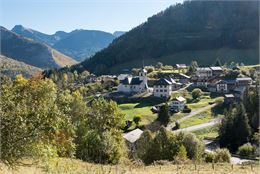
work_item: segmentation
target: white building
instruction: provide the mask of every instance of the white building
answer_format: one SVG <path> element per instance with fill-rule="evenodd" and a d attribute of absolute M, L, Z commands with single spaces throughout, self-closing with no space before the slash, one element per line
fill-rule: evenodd
<path fill-rule="evenodd" d="M 181 96 L 177 97 L 171 101 L 170 105 L 169 105 L 171 110 L 180 111 L 182 111 L 184 109 L 185 105 L 186 99 Z"/>
<path fill-rule="evenodd" d="M 146 92 L 148 91 L 147 76 L 147 72 L 143 67 L 139 73 L 139 76 L 135 77 L 127 77 L 123 80 L 121 80 L 119 85 L 117 89 L 118 92 L 130 93 L 134 92 L 135 93 L 139 93 Z"/>
<path fill-rule="evenodd" d="M 169 97 L 171 95 L 172 91 L 173 80 L 171 79 L 162 78 L 158 80 L 154 83 L 153 90 L 153 95 L 157 97 Z"/>
<path fill-rule="evenodd" d="M 196 75 L 199 77 L 205 78 L 206 77 L 207 78 L 212 76 L 212 69 L 208 67 L 199 67 L 201 68 L 197 68 L 196 71 Z"/>

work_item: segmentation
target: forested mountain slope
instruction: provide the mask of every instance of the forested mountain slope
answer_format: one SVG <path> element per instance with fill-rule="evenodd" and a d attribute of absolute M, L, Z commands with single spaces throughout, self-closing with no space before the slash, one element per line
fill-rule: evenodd
<path fill-rule="evenodd" d="M 247 64 L 254 64 L 258 62 L 258 57 L 259 49 L 258 45 L 259 41 L 259 1 L 187 1 L 182 4 L 178 4 L 170 7 L 164 11 L 157 14 L 151 17 L 144 23 L 135 28 L 116 39 L 106 48 L 97 53 L 91 58 L 77 65 L 73 66 L 72 70 L 82 71 L 86 69 L 92 72 L 99 74 L 114 73 L 119 72 L 124 68 L 131 68 L 141 66 L 143 59 L 146 64 L 153 64 L 157 62 L 161 62 L 167 64 L 184 63 L 188 64 L 193 60 L 197 60 L 200 65 L 210 65 L 218 58 L 223 61 L 227 62 L 231 61 L 240 62 Z"/>

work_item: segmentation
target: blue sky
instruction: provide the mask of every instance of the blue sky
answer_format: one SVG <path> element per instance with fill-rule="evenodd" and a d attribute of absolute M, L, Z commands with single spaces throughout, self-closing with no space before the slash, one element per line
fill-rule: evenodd
<path fill-rule="evenodd" d="M 178 2 L 182 2 L 184 0 L 0 0 L 0 25 L 10 29 L 17 24 L 21 24 L 27 27 L 46 33 L 51 34 L 59 30 L 68 31 L 76 29 L 92 29 L 101 30 L 109 32 L 120 31 L 126 31 L 146 21 L 147 18 Z"/>

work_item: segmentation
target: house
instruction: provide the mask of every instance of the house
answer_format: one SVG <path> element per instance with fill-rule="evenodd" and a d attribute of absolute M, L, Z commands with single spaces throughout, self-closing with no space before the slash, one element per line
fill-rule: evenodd
<path fill-rule="evenodd" d="M 193 84 L 193 86 L 198 87 L 207 87 L 209 83 L 208 82 L 208 78 L 204 77 L 193 76 L 191 79 L 191 81 Z"/>
<path fill-rule="evenodd" d="M 234 91 L 234 90 L 236 87 L 236 80 L 234 79 L 226 79 L 225 81 L 227 84 L 227 90 L 230 91 Z"/>
<path fill-rule="evenodd" d="M 155 81 L 154 83 L 153 90 L 153 95 L 157 97 L 169 97 L 171 95 L 172 91 L 173 80 L 171 80 L 164 78 L 160 78 L 160 79 Z"/>
<path fill-rule="evenodd" d="M 214 76 L 218 76 L 222 74 L 223 74 L 223 70 L 222 67 L 218 66 L 213 66 L 215 67 L 210 67 L 210 68 L 212 71 L 212 75 Z"/>
<path fill-rule="evenodd" d="M 88 75 L 86 78 L 86 82 L 91 83 L 98 81 L 97 80 L 97 79 L 96 75 L 92 74 Z"/>
<path fill-rule="evenodd" d="M 176 64 L 176 67 L 179 71 L 187 68 L 186 64 Z"/>
<path fill-rule="evenodd" d="M 199 77 L 205 78 L 206 77 L 207 78 L 212 76 L 212 69 L 208 67 L 199 67 L 201 68 L 197 68 L 196 71 L 196 75 Z"/>
<path fill-rule="evenodd" d="M 143 131 L 137 128 L 137 129 L 131 131 L 125 134 L 124 134 L 123 138 L 125 139 L 126 143 L 126 144 L 128 148 L 131 152 L 135 152 L 136 150 L 136 142 L 140 137 L 142 135 Z"/>
<path fill-rule="evenodd" d="M 121 81 L 128 77 L 128 76 L 132 76 L 128 74 L 121 74 L 117 76 L 117 78 L 120 82 Z"/>
<path fill-rule="evenodd" d="M 224 97 L 224 103 L 226 104 L 230 104 L 236 101 L 235 96 L 232 94 L 225 94 Z"/>
<path fill-rule="evenodd" d="M 228 86 L 226 81 L 225 80 L 221 80 L 217 82 L 216 85 L 216 92 L 221 93 L 227 93 L 228 91 Z"/>
<path fill-rule="evenodd" d="M 178 82 L 177 82 L 173 79 L 170 77 L 165 77 L 165 79 L 172 83 L 172 91 L 175 91 L 181 88 L 182 84 Z"/>
<path fill-rule="evenodd" d="M 185 84 L 189 83 L 191 78 L 188 76 L 184 74 L 180 73 L 175 73 L 171 75 L 171 78 L 177 82 L 184 84 Z"/>
<path fill-rule="evenodd" d="M 171 101 L 170 105 L 169 103 L 170 109 L 171 110 L 176 111 L 178 112 L 183 110 L 185 106 L 186 99 L 181 96 L 180 96 L 178 97 L 177 97 Z"/>
<path fill-rule="evenodd" d="M 236 85 L 239 86 L 250 86 L 252 83 L 252 79 L 249 77 L 245 77 L 241 78 L 236 78 Z"/>
<path fill-rule="evenodd" d="M 149 90 L 147 82 L 147 73 L 146 69 L 142 68 L 139 73 L 139 76 L 135 77 L 131 77 L 129 76 L 127 77 L 123 80 L 121 80 L 119 86 L 118 85 L 117 90 L 118 92 L 131 93 L 140 93 L 147 92 Z"/>

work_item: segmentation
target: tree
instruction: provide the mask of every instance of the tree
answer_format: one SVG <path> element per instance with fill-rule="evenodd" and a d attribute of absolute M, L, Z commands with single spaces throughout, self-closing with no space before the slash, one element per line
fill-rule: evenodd
<path fill-rule="evenodd" d="M 155 67 L 158 69 L 162 69 L 163 65 L 163 63 L 159 62 L 158 61 Z"/>
<path fill-rule="evenodd" d="M 222 66 L 221 62 L 219 58 L 217 58 L 215 62 L 214 66 Z"/>
<path fill-rule="evenodd" d="M 188 73 L 191 74 L 195 73 L 197 68 L 198 68 L 198 63 L 196 61 L 192 61 L 188 69 Z"/>
<path fill-rule="evenodd" d="M 194 90 L 193 88 L 191 95 L 192 93 L 192 97 L 194 100 L 199 98 L 202 94 L 203 92 L 200 90 L 202 89 L 196 88 Z"/>
<path fill-rule="evenodd" d="M 89 107 L 86 117 L 81 119 L 77 132 L 77 141 L 76 157 L 84 160 L 96 162 L 101 163 L 110 163 L 114 164 L 118 163 L 121 158 L 125 155 L 124 142 L 122 136 L 121 129 L 123 125 L 124 116 L 118 108 L 116 103 L 112 101 L 107 101 L 102 98 L 93 100 Z"/>
<path fill-rule="evenodd" d="M 136 127 L 138 127 L 141 120 L 141 117 L 139 116 L 135 116 L 133 119 L 133 121 L 136 125 Z"/>
<path fill-rule="evenodd" d="M 149 158 L 149 151 L 152 145 L 153 141 L 152 133 L 148 130 L 145 130 L 141 136 L 137 141 L 137 149 L 136 153 L 138 158 L 142 160 L 145 164 L 149 163 L 150 159 Z"/>
<path fill-rule="evenodd" d="M 165 126 L 167 126 L 168 122 L 169 124 L 170 118 L 169 107 L 167 103 L 166 103 L 160 107 L 158 114 L 158 120 Z"/>
<path fill-rule="evenodd" d="M 228 112 L 225 112 L 225 117 L 223 120 L 219 130 L 220 138 L 219 142 L 221 147 L 226 147 L 232 151 L 236 151 L 239 146 L 248 142 L 251 134 L 251 129 L 249 125 L 249 121 L 246 113 L 243 104 L 238 104 L 234 106 L 236 107 L 231 107 Z"/>
<path fill-rule="evenodd" d="M 18 163 L 20 159 L 28 156 L 37 158 L 47 155 L 49 151 L 56 152 L 58 156 L 69 157 L 74 154 L 75 146 L 73 142 L 73 139 L 75 135 L 74 128 L 70 117 L 58 104 L 56 85 L 52 81 L 47 79 L 45 80 L 38 78 L 32 78 L 29 80 L 24 79 L 22 76 L 18 76 L 13 82 L 1 81 L 1 99 L 0 104 L 1 108 L 0 113 L 1 120 L 0 124 L 1 140 L 0 146 L 1 150 L 0 153 L 1 161 L 9 165 L 14 165 Z"/>

